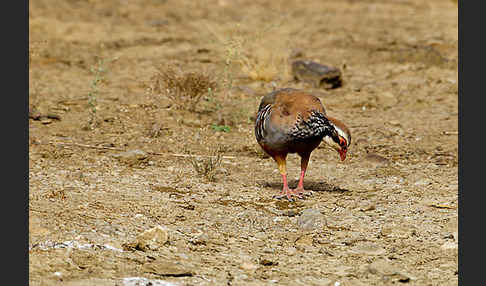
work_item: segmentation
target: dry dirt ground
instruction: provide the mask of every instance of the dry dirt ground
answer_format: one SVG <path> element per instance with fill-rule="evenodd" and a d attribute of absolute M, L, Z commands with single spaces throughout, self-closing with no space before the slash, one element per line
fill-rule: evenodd
<path fill-rule="evenodd" d="M 458 39 L 457 4 L 451 0 L 281 1 L 219 0 L 196 1 L 142 0 L 97 1 L 93 0 L 29 0 L 29 106 L 29 280 L 31 285 L 455 285 L 458 281 L 457 243 L 458 141 Z M 303 88 L 319 96 L 328 113 L 344 121 L 352 131 L 352 144 L 346 160 L 341 162 L 337 153 L 322 146 L 313 153 L 304 186 L 315 191 L 311 197 L 294 202 L 271 198 L 282 189 L 276 164 L 259 150 L 253 135 L 253 121 L 260 98 L 277 87 Z M 158 71 L 172 64 L 184 72 L 194 71 L 210 77 L 218 86 L 204 94 L 193 111 L 154 89 Z M 310 59 L 342 69 L 343 87 L 323 90 L 292 79 L 288 69 L 293 58 Z M 288 160 L 290 186 L 295 187 L 299 173 L 299 157 L 291 155 Z M 209 170 L 196 170 L 196 166 L 209 166 Z"/>

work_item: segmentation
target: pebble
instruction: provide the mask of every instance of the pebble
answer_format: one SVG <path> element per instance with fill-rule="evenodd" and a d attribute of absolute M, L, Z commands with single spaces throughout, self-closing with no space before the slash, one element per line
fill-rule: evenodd
<path fill-rule="evenodd" d="M 348 227 L 347 223 L 344 221 L 338 220 L 337 218 L 333 217 L 327 217 L 326 220 L 326 227 L 332 230 L 346 230 Z"/>
<path fill-rule="evenodd" d="M 181 264 L 169 261 L 155 260 L 155 261 L 147 263 L 142 266 L 142 271 L 146 273 L 150 273 L 162 276 L 172 277 L 176 277 L 193 276 L 193 274 L 191 270 L 181 265 Z"/>
<path fill-rule="evenodd" d="M 443 250 L 454 250 L 458 249 L 458 244 L 456 242 L 448 241 L 444 243 L 440 248 Z"/>
<path fill-rule="evenodd" d="M 159 225 L 155 227 L 145 231 L 137 236 L 136 240 L 133 247 L 139 249 L 143 251 L 152 250 L 157 250 L 165 244 L 169 240 L 169 236 L 168 232 L 166 228 Z"/>
<path fill-rule="evenodd" d="M 265 253 L 270 254 L 275 252 L 276 251 L 272 248 L 269 248 L 267 247 L 263 249 L 262 252 Z"/>
<path fill-rule="evenodd" d="M 288 248 L 287 249 L 287 254 L 288 256 L 292 256 L 296 254 L 297 253 L 297 249 L 294 247 L 290 247 Z"/>
<path fill-rule="evenodd" d="M 177 284 L 161 280 L 155 279 L 149 279 L 142 277 L 126 277 L 128 278 L 123 278 L 123 286 L 140 286 L 144 285 L 161 286 L 176 286 Z"/>
<path fill-rule="evenodd" d="M 42 236 L 50 234 L 50 231 L 48 229 L 38 226 L 30 226 L 29 229 L 29 234 L 32 236 Z"/>
<path fill-rule="evenodd" d="M 418 180 L 413 184 L 416 186 L 423 186 L 431 184 L 432 182 L 428 179 L 423 178 L 423 179 Z"/>
<path fill-rule="evenodd" d="M 259 261 L 260 264 L 264 266 L 274 266 L 278 265 L 278 261 L 274 261 L 266 258 L 261 258 Z"/>
<path fill-rule="evenodd" d="M 324 217 L 318 209 L 305 209 L 297 219 L 297 224 L 301 229 L 306 230 L 311 230 L 315 229 L 320 228 L 325 224 L 325 220 Z"/>
<path fill-rule="evenodd" d="M 409 274 L 392 265 L 388 261 L 381 259 L 383 260 L 378 260 L 370 264 L 367 268 L 369 272 L 373 274 L 380 275 L 385 279 L 386 278 L 393 280 L 391 281 L 408 282 L 411 280 L 415 280 L 416 278 Z"/>
<path fill-rule="evenodd" d="M 365 160 L 370 163 L 377 165 L 387 165 L 391 162 L 389 160 L 375 153 L 369 153 L 365 156 Z"/>
<path fill-rule="evenodd" d="M 258 267 L 259 266 L 255 264 L 250 262 L 243 262 L 240 266 L 239 268 L 246 271 L 250 272 L 254 272 Z"/>
<path fill-rule="evenodd" d="M 412 226 L 411 226 L 389 225 L 391 226 L 386 226 L 381 229 L 380 233 L 382 236 L 400 238 L 407 238 L 411 236 L 416 231 L 413 226 Z"/>
<path fill-rule="evenodd" d="M 371 203 L 367 203 L 363 205 L 360 208 L 360 210 L 365 212 L 368 211 L 375 210 L 376 208 L 375 204 Z"/>
<path fill-rule="evenodd" d="M 386 254 L 386 250 L 382 247 L 378 245 L 370 243 L 365 243 L 365 244 L 357 246 L 350 250 L 349 252 L 356 254 L 369 255 L 382 255 Z"/>
<path fill-rule="evenodd" d="M 343 265 L 339 266 L 338 266 L 331 270 L 329 270 L 333 272 L 332 273 L 341 277 L 349 276 L 351 273 L 353 269 L 354 268 L 349 266 Z"/>
<path fill-rule="evenodd" d="M 456 242 L 458 242 L 458 231 L 454 231 L 456 232 L 453 232 L 453 237 Z"/>
<path fill-rule="evenodd" d="M 301 236 L 295 241 L 295 245 L 300 246 L 312 246 L 313 244 L 313 236 L 310 234 L 306 234 Z"/>
<path fill-rule="evenodd" d="M 144 164 L 149 161 L 148 160 L 148 154 L 145 152 L 141 150 L 138 149 L 132 150 L 115 154 L 111 156 L 117 159 L 121 162 L 126 164 L 130 166 L 134 166 L 142 164 Z"/>

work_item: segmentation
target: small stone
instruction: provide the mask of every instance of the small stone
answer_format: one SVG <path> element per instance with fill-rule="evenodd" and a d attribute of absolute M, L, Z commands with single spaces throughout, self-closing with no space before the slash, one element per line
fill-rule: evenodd
<path fill-rule="evenodd" d="M 458 231 L 454 231 L 456 232 L 453 232 L 453 237 L 456 242 L 458 242 Z"/>
<path fill-rule="evenodd" d="M 343 277 L 350 275 L 353 268 L 349 266 L 341 265 L 342 266 L 338 266 L 332 270 L 333 274 Z"/>
<path fill-rule="evenodd" d="M 370 243 L 365 243 L 367 244 L 360 245 L 355 247 L 351 250 L 349 251 L 352 253 L 366 255 L 383 255 L 387 252 L 386 251 L 383 247 Z"/>
<path fill-rule="evenodd" d="M 145 152 L 141 150 L 135 149 L 136 150 L 132 150 L 112 155 L 121 162 L 126 164 L 130 166 L 134 166 L 138 165 L 145 164 L 148 162 L 148 154 Z"/>
<path fill-rule="evenodd" d="M 325 220 L 323 216 L 319 210 L 315 209 L 307 209 L 303 211 L 302 211 L 301 215 L 298 217 L 297 221 L 297 225 L 304 230 L 311 230 L 315 229 L 320 228 L 325 224 L 324 220 Z"/>
<path fill-rule="evenodd" d="M 392 274 L 398 273 L 398 269 L 387 262 L 388 261 L 382 260 L 378 260 L 368 265 L 368 271 L 373 274 L 390 275 L 394 275 Z"/>
<path fill-rule="evenodd" d="M 206 245 L 209 241 L 209 237 L 206 233 L 202 233 L 200 234 L 199 234 L 190 240 L 191 243 L 195 245 Z"/>
<path fill-rule="evenodd" d="M 289 58 L 297 58 L 304 57 L 304 53 L 302 49 L 296 48 L 295 48 L 291 50 Z"/>
<path fill-rule="evenodd" d="M 353 231 L 348 233 L 346 239 L 343 240 L 343 243 L 348 246 L 353 245 L 358 242 L 363 240 L 363 237 L 361 233 Z"/>
<path fill-rule="evenodd" d="M 321 247 L 318 252 L 321 254 L 329 256 L 334 256 L 334 253 L 329 250 L 322 247 Z"/>
<path fill-rule="evenodd" d="M 288 285 L 310 285 L 329 286 L 334 286 L 336 285 L 334 281 L 327 278 L 303 275 L 295 280 L 294 279 L 294 283 L 290 284 L 285 284 Z M 276 284 L 279 285 L 281 284 Z"/>
<path fill-rule="evenodd" d="M 333 280 L 332 280 L 325 278 L 315 278 L 315 283 L 317 283 L 313 285 L 328 286 L 335 285 L 337 284 L 333 284 Z M 339 286 L 339 285 L 340 284 L 336 285 Z"/>
<path fill-rule="evenodd" d="M 301 235 L 295 242 L 295 245 L 302 246 L 312 246 L 313 244 L 313 238 L 311 234 Z"/>
<path fill-rule="evenodd" d="M 276 262 L 266 258 L 261 258 L 259 261 L 260 264 L 266 266 L 274 266 L 278 265 L 278 262 Z"/>
<path fill-rule="evenodd" d="M 382 96 L 389 98 L 393 98 L 395 97 L 393 93 L 389 92 L 384 92 L 383 91 Z"/>
<path fill-rule="evenodd" d="M 267 248 L 265 248 L 261 251 L 264 253 L 270 254 L 275 252 L 275 250 L 271 248 L 265 247 Z"/>
<path fill-rule="evenodd" d="M 50 231 L 48 229 L 38 226 L 29 226 L 29 234 L 32 236 L 42 236 L 50 234 Z"/>
<path fill-rule="evenodd" d="M 444 243 L 440 248 L 443 250 L 456 250 L 458 248 L 458 244 L 456 242 L 448 241 Z"/>
<path fill-rule="evenodd" d="M 296 210 L 292 209 L 284 211 L 282 213 L 283 216 L 293 217 L 297 215 L 299 213 Z"/>
<path fill-rule="evenodd" d="M 388 225 L 390 226 L 386 226 L 381 229 L 380 233 L 382 236 L 398 238 L 407 238 L 409 237 L 416 232 L 415 228 L 412 226 L 392 225 Z"/>
<path fill-rule="evenodd" d="M 376 208 L 376 206 L 374 204 L 370 203 L 368 204 L 367 204 L 361 207 L 360 210 L 365 212 L 368 211 L 375 210 Z"/>
<path fill-rule="evenodd" d="M 297 253 L 297 249 L 294 247 L 291 247 L 287 248 L 287 255 L 292 256 L 296 254 Z"/>
<path fill-rule="evenodd" d="M 387 261 L 382 259 L 383 260 L 378 260 L 370 264 L 367 268 L 370 273 L 382 276 L 384 280 L 385 279 L 391 279 L 392 281 L 396 281 L 404 283 L 408 282 L 411 280 L 416 280 L 416 277 L 412 276 L 412 275 L 393 266 Z"/>
<path fill-rule="evenodd" d="M 243 262 L 240 266 L 239 268 L 246 271 L 250 272 L 254 272 L 258 267 L 259 266 L 255 264 L 250 262 Z"/>
<path fill-rule="evenodd" d="M 387 159 L 375 153 L 369 153 L 365 156 L 365 160 L 370 163 L 378 165 L 386 165 L 390 163 L 391 162 Z"/>
<path fill-rule="evenodd" d="M 177 286 L 177 284 L 157 279 L 149 279 L 142 277 L 126 277 L 128 278 L 123 278 L 123 286 L 140 286 L 144 285 L 159 286 Z"/>
<path fill-rule="evenodd" d="M 413 184 L 416 186 L 424 186 L 428 185 L 432 183 L 431 181 L 425 178 L 418 180 Z"/>
<path fill-rule="evenodd" d="M 346 222 L 336 219 L 338 218 L 332 217 L 327 217 L 326 220 L 326 227 L 332 230 L 343 230 L 348 229 Z"/>
<path fill-rule="evenodd" d="M 392 229 L 391 227 L 383 227 L 380 232 L 381 235 L 383 236 L 387 236 L 391 235 L 393 230 Z"/>
<path fill-rule="evenodd" d="M 150 273 L 162 276 L 171 277 L 176 277 L 193 276 L 192 271 L 181 265 L 177 263 L 172 262 L 168 261 L 156 260 L 155 261 L 147 263 L 142 266 L 142 271 L 146 273 Z"/>
<path fill-rule="evenodd" d="M 128 248 L 138 249 L 144 251 L 152 250 L 156 250 L 163 246 L 169 239 L 168 230 L 160 225 L 145 231 L 138 235 L 134 243 L 128 244 Z"/>

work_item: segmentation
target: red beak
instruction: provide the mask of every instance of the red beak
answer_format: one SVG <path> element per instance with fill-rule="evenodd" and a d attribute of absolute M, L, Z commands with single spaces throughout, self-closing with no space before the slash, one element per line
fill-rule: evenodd
<path fill-rule="evenodd" d="M 346 157 L 346 153 L 347 151 L 346 149 L 342 149 L 338 151 L 342 162 L 343 161 L 344 161 Z"/>

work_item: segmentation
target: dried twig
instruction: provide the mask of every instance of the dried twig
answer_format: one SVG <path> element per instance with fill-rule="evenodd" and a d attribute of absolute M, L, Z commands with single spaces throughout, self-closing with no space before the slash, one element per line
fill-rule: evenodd
<path fill-rule="evenodd" d="M 93 149 L 105 150 L 122 151 L 122 152 L 127 151 L 127 150 L 119 148 L 113 147 L 98 146 L 92 145 L 83 144 L 71 142 L 49 142 L 44 144 L 46 144 L 68 146 L 73 146 L 86 148 Z M 211 157 L 215 157 L 217 156 L 207 155 L 200 155 L 188 154 L 166 153 L 162 153 L 154 152 L 148 151 L 150 152 L 146 152 L 147 154 L 164 156 L 164 155 L 176 157 L 205 157 L 209 158 Z M 232 156 L 221 156 L 221 158 L 226 159 L 236 159 L 236 157 Z"/>
<path fill-rule="evenodd" d="M 126 151 L 126 150 L 119 148 L 111 147 L 99 146 L 82 144 L 78 143 L 68 142 L 49 142 L 45 144 L 68 146 L 74 146 L 86 148 L 95 149 L 102 149 L 118 151 Z"/>

